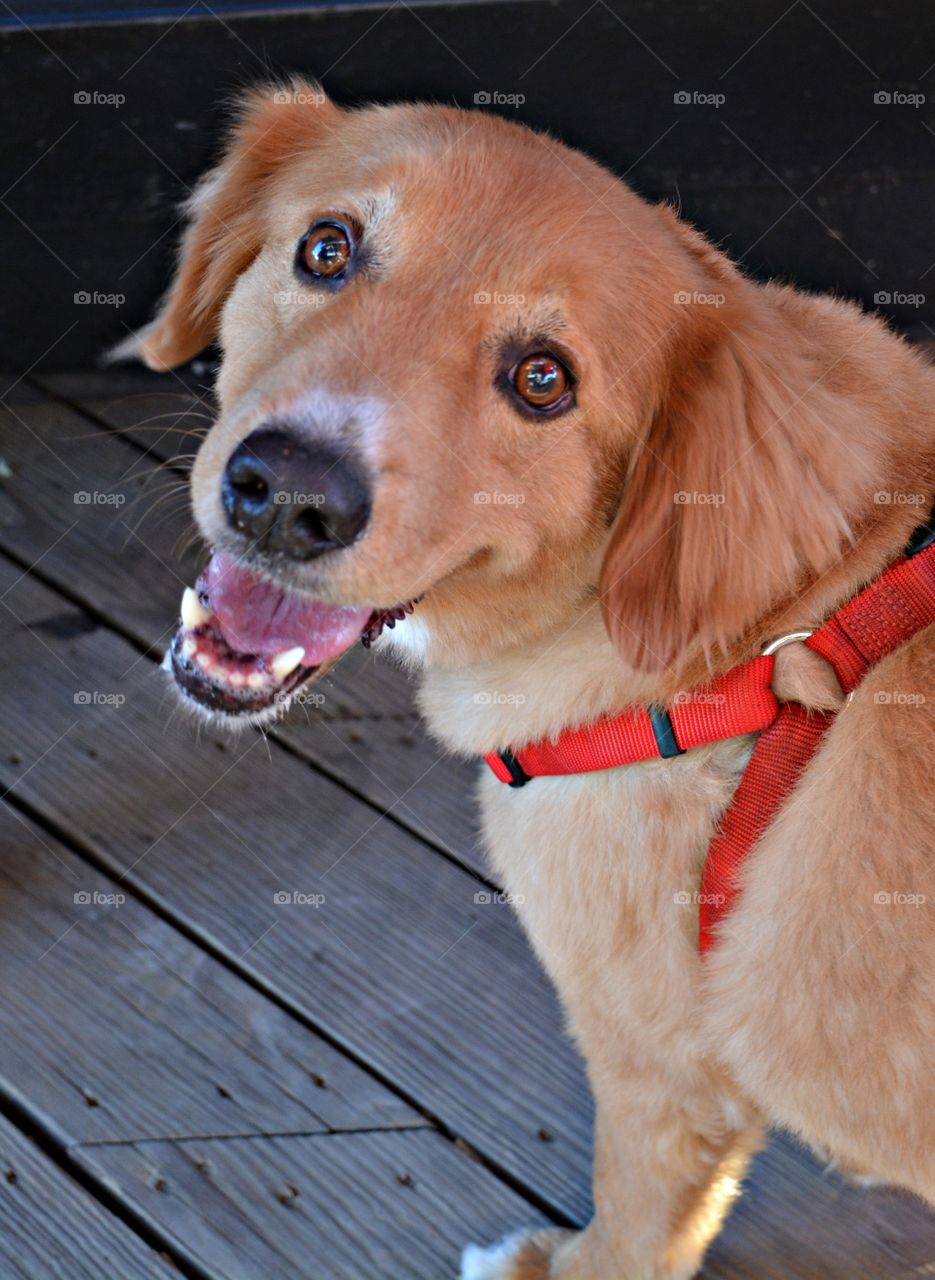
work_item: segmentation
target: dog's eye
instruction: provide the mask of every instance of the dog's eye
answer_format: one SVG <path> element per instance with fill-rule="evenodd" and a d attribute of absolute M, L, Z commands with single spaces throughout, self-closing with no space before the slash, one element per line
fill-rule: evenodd
<path fill-rule="evenodd" d="M 299 243 L 296 262 L 302 272 L 315 278 L 333 281 L 340 279 L 346 271 L 351 261 L 355 246 L 353 232 L 344 224 L 337 221 L 319 221 L 312 226 Z"/>
<path fill-rule="evenodd" d="M 542 410 L 552 409 L 561 403 L 569 394 L 572 384 L 571 374 L 560 361 L 548 353 L 536 353 L 526 357 L 517 364 L 511 376 L 513 388 L 522 400 L 532 408 Z"/>

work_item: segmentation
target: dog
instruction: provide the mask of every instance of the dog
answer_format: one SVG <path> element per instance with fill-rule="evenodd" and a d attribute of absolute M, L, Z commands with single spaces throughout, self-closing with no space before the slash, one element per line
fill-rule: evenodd
<path fill-rule="evenodd" d="M 479 794 L 489 858 L 562 998 L 596 1098 L 595 1217 L 583 1232 L 537 1231 L 465 1249 L 463 1280 L 685 1280 L 696 1273 L 768 1125 L 784 1127 L 841 1163 L 935 1200 L 935 843 L 933 627 L 921 627 L 849 689 L 803 637 L 886 571 L 924 520 L 935 490 L 935 374 L 921 355 L 856 304 L 751 280 L 668 206 L 648 204 L 597 163 L 547 136 L 491 115 L 420 104 L 341 109 L 313 83 L 293 81 L 246 93 L 219 162 L 193 193 L 176 275 L 154 321 L 118 349 L 168 371 L 220 341 L 219 417 L 201 447 L 192 474 L 192 508 L 213 556 L 200 581 L 186 592 L 168 664 L 184 700 L 228 726 L 275 718 L 295 691 L 363 636 L 421 673 L 420 709 L 449 750 L 477 758 L 641 707 L 667 707 L 793 633 L 775 656 L 772 693 L 830 721 L 826 734 L 743 866 L 736 897 L 705 956 L 698 953 L 698 892 L 707 852 L 755 748 L 756 733 L 737 734 L 662 758 L 507 786 L 485 769 Z"/>

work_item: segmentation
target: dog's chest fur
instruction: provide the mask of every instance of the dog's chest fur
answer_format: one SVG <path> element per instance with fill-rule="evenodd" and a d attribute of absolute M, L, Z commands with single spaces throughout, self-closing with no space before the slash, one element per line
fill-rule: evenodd
<path fill-rule="evenodd" d="M 612 1009 L 631 1022 L 634 1016 L 685 1027 L 700 977 L 697 942 L 698 892 L 704 858 L 716 821 L 731 797 L 752 749 L 752 738 L 740 738 L 699 749 L 672 761 L 654 761 L 618 769 L 560 778 L 536 778 L 520 790 L 504 786 L 480 763 L 479 799 L 484 839 L 494 877 L 510 895 L 544 965 L 565 995 L 574 1024 L 600 1008 L 602 1021 Z M 419 703 L 434 734 L 458 753 L 480 756 L 488 750 L 526 741 L 633 701 L 621 680 L 620 667 L 596 619 L 587 619 L 538 654 L 534 650 L 469 669 L 448 670 L 430 667 L 424 674 Z"/>

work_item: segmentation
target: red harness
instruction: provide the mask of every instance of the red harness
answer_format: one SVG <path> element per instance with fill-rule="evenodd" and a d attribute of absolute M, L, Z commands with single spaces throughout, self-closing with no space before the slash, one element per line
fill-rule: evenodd
<path fill-rule="evenodd" d="M 669 708 L 636 708 L 561 732 L 557 737 L 484 757 L 499 781 L 519 788 L 535 777 L 567 775 L 611 768 L 655 758 L 671 758 L 697 746 L 752 732 L 759 732 L 754 751 L 707 852 L 699 898 L 699 950 L 706 953 L 716 938 L 716 927 L 733 904 L 742 863 L 795 785 L 835 717 L 834 712 L 810 712 L 797 702 L 779 704 L 771 688 L 776 649 L 789 639 L 800 639 L 830 663 L 844 692 L 850 695 L 868 670 L 922 629 L 935 622 L 935 520 L 915 533 L 904 555 L 814 632 L 798 632 L 768 646 L 764 654 L 679 697 Z"/>

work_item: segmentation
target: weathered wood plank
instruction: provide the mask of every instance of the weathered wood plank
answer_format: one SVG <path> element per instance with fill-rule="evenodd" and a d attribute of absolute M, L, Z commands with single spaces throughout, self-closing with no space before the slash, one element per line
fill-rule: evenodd
<path fill-rule="evenodd" d="M 0 959 L 5 994 L 0 1006 L 0 1076 L 2 1087 L 63 1143 L 147 1138 L 325 1131 L 425 1123 L 417 1113 L 356 1065 L 127 894 L 126 888 L 99 872 L 5 805 L 0 811 Z"/>
<path fill-rule="evenodd" d="M 0 564 L 0 644 L 15 679 L 0 686 L 0 781 L 95 851 L 113 873 L 148 892 L 169 912 L 282 997 L 513 1175 L 570 1215 L 587 1212 L 590 1104 L 579 1062 L 563 1034 L 558 1007 L 507 906 L 475 902 L 478 880 L 368 810 L 346 792 L 271 743 L 272 762 L 260 738 L 243 738 L 233 746 L 203 731 L 199 743 L 180 720 L 168 723 L 163 678 L 123 640 L 95 624 L 31 577 Z M 278 892 L 326 895 L 322 906 L 275 904 Z"/>
<path fill-rule="evenodd" d="M 138 1208 L 159 1224 L 181 1254 L 209 1267 L 222 1280 L 455 1280 L 460 1252 L 467 1240 L 495 1240 L 520 1221 L 543 1222 L 516 1194 L 497 1184 L 487 1172 L 432 1131 L 407 1131 L 206 1142 L 155 1143 L 85 1148 L 80 1153 L 81 1162 L 100 1176 L 116 1179 Z"/>
<path fill-rule="evenodd" d="M 162 650 L 174 628 L 181 588 L 198 574 L 199 558 L 195 553 L 176 554 L 185 519 L 185 496 L 143 518 L 154 499 L 152 485 L 165 483 L 132 446 L 115 439 L 63 405 L 23 406 L 18 419 L 0 418 L 5 437 L 4 453 L 14 474 L 0 485 L 0 545 L 28 563 L 37 562 L 43 574 L 114 620 L 140 643 Z M 315 700 L 297 708 L 276 732 L 292 748 L 397 817 L 404 824 L 482 872 L 485 863 L 476 838 L 476 809 L 472 798 L 478 765 L 445 757 L 414 717 L 411 687 L 402 673 L 358 647 L 327 677 L 311 688 Z M 405 727 L 398 735 L 402 751 L 388 751 L 370 729 L 377 716 L 405 717 Z M 89 495 L 93 501 L 75 502 L 75 494 Z"/>
<path fill-rule="evenodd" d="M 724 1231 L 713 1246 L 698 1280 L 908 1280 L 935 1274 L 935 1214 L 915 1198 L 888 1188 L 864 1189 L 845 1182 L 837 1175 L 822 1169 L 810 1154 L 790 1142 L 778 1138 L 755 1162 L 744 1193 L 737 1202 Z"/>
<path fill-rule="evenodd" d="M 146 1280 L 177 1280 L 178 1272 L 48 1158 L 34 1144 L 4 1118 L 0 1117 L 0 1272 L 5 1280 Z"/>

